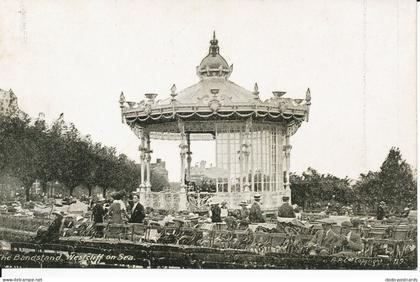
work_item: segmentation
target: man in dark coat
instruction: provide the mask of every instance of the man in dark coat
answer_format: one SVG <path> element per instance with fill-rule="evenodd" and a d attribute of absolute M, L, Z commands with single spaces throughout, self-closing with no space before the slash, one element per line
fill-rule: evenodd
<path fill-rule="evenodd" d="M 254 197 L 254 202 L 251 207 L 250 210 L 249 217 L 249 221 L 252 223 L 263 223 L 265 222 L 264 218 L 262 214 L 261 207 L 261 202 L 260 204 L 261 196 L 258 194 L 257 193 Z"/>
<path fill-rule="evenodd" d="M 102 226 L 96 226 L 96 224 L 102 224 L 104 221 L 104 216 L 106 215 L 106 211 L 103 206 L 103 204 L 105 200 L 103 197 L 98 197 L 97 201 L 92 210 L 92 220 L 95 226 L 95 236 L 99 237 L 103 237 L 103 233 L 104 227 Z"/>
<path fill-rule="evenodd" d="M 138 195 L 134 195 L 133 198 L 133 205 L 131 208 L 131 213 L 129 221 L 129 223 L 143 223 L 143 221 L 145 217 L 145 210 L 143 206 L 139 201 L 139 197 Z"/>
<path fill-rule="evenodd" d="M 278 217 L 287 218 L 295 218 L 295 214 L 293 208 L 289 203 L 289 197 L 285 196 L 281 199 L 283 199 L 283 203 L 278 210 Z"/>
<path fill-rule="evenodd" d="M 211 210 L 210 208 L 211 216 L 211 221 L 214 223 L 218 222 L 222 222 L 221 215 L 221 209 L 218 202 L 215 202 L 211 203 Z"/>

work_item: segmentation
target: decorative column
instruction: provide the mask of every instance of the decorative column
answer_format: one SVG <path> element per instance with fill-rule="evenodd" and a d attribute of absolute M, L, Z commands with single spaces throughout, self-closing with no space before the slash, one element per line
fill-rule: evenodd
<path fill-rule="evenodd" d="M 285 165 L 284 163 L 285 155 L 283 151 L 284 145 L 285 134 L 286 130 L 282 127 L 279 126 L 277 129 L 276 135 L 276 147 L 277 163 L 279 164 L 276 168 L 276 193 L 275 193 L 278 206 L 282 203 L 282 197 L 285 185 L 284 184 L 285 179 L 283 179 Z"/>
<path fill-rule="evenodd" d="M 187 208 L 186 186 L 185 183 L 185 160 L 187 153 L 188 149 L 188 145 L 186 143 L 186 139 L 185 126 L 183 122 L 184 121 L 179 120 L 178 125 L 180 130 L 181 144 L 179 145 L 180 149 L 180 154 L 181 176 L 181 182 L 179 194 L 180 198 L 179 203 L 179 210 L 186 210 Z"/>
<path fill-rule="evenodd" d="M 286 140 L 284 148 L 285 155 L 286 161 L 286 173 L 284 181 L 285 183 L 285 188 L 286 190 L 290 190 L 290 152 L 292 147 L 290 144 L 290 136 L 288 135 L 286 135 Z"/>
<path fill-rule="evenodd" d="M 145 172 L 145 157 L 146 159 L 145 152 L 145 139 L 144 134 L 141 134 L 140 139 L 141 139 L 141 143 L 139 147 L 140 155 L 140 162 L 141 176 L 140 185 L 138 190 L 140 203 L 144 206 L 146 206 L 146 201 Z"/>
<path fill-rule="evenodd" d="M 146 165 L 146 180 L 145 182 L 146 192 L 151 192 L 151 153 L 153 152 L 150 148 L 150 134 L 148 133 L 146 133 L 146 142 L 147 146 L 145 151 Z"/>
<path fill-rule="evenodd" d="M 192 153 L 191 150 L 190 133 L 187 133 L 186 137 L 187 143 L 187 153 L 186 151 L 187 157 L 187 181 L 190 182 L 191 180 L 190 175 L 191 177 L 190 170 L 191 172 L 191 168 L 192 156 L 191 158 Z"/>
<path fill-rule="evenodd" d="M 250 151 L 251 155 L 250 170 L 251 174 L 251 178 L 250 183 L 251 181 L 250 192 L 250 196 L 251 194 L 253 191 L 254 193 L 255 181 L 255 163 L 254 165 L 255 160 L 254 155 L 255 157 L 254 150 L 258 150 L 257 149 L 255 145 L 255 135 L 254 130 L 253 128 L 250 132 L 251 145 L 251 149 Z M 250 201 L 251 197 L 249 199 Z"/>
<path fill-rule="evenodd" d="M 243 179 L 244 173 L 243 175 L 244 167 L 244 147 L 243 138 L 243 134 L 242 130 L 240 130 L 239 135 L 239 139 L 240 149 L 238 153 L 239 153 L 239 161 L 240 167 L 239 165 L 240 171 L 239 170 L 240 180 L 240 191 L 244 191 L 244 187 L 243 183 L 244 183 Z M 235 191 L 236 193 L 236 190 Z"/>
<path fill-rule="evenodd" d="M 251 190 L 249 175 L 249 165 L 250 145 L 250 140 L 249 142 L 250 136 L 250 128 L 252 125 L 252 120 L 248 119 L 246 123 L 245 129 L 244 142 L 243 146 L 244 156 L 244 168 L 245 174 L 244 191 L 246 192 L 250 192 Z"/>

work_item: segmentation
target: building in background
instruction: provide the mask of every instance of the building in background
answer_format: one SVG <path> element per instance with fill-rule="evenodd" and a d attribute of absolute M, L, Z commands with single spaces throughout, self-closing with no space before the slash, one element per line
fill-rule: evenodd
<path fill-rule="evenodd" d="M 168 182 L 169 182 L 168 175 L 168 171 L 166 168 L 166 162 L 161 159 L 157 158 L 159 159 L 156 159 L 156 163 L 151 163 L 151 168 L 152 172 L 160 177 L 162 177 Z"/>

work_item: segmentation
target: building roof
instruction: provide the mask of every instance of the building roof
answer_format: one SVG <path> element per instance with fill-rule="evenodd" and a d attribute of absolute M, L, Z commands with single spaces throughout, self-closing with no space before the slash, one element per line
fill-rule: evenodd
<path fill-rule="evenodd" d="M 197 83 L 179 92 L 179 93 L 176 97 L 176 102 L 180 104 L 207 104 L 213 97 L 211 90 L 214 89 L 218 89 L 217 98 L 225 104 L 239 104 L 244 103 L 246 104 L 253 103 L 255 97 L 252 92 L 222 77 L 212 77 L 204 79 Z M 167 104 L 171 102 L 170 98 L 163 100 L 158 102 L 157 104 Z"/>
<path fill-rule="evenodd" d="M 210 119 L 225 120 L 245 120 L 251 117 L 256 120 L 293 123 L 300 123 L 308 118 L 311 101 L 309 88 L 304 99 L 294 99 L 281 97 L 287 92 L 274 91 L 272 98 L 262 101 L 259 96 L 258 84 L 256 82 L 252 91 L 246 89 L 229 80 L 233 67 L 228 65 L 225 59 L 220 55 L 218 41 L 214 33 L 210 43 L 209 52 L 197 67 L 197 74 L 200 78 L 199 82 L 183 90 L 178 92 L 175 85 L 172 86 L 170 97 L 162 100 L 156 100 L 158 95 L 154 93 L 145 93 L 145 99 L 138 103 L 126 101 L 124 94 L 120 95 L 120 106 L 122 113 L 122 118 L 129 126 L 147 127 L 153 124 L 166 124 L 180 120 L 206 120 Z M 166 127 L 160 130 L 167 131 Z"/>

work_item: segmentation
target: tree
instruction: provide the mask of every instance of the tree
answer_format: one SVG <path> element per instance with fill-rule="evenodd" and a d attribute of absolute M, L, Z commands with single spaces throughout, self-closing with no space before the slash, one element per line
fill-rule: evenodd
<path fill-rule="evenodd" d="M 376 206 L 379 201 L 380 192 L 380 188 L 379 173 L 370 171 L 366 174 L 361 174 L 359 179 L 354 186 L 354 190 L 356 191 L 356 201 L 371 210 L 374 210 Z"/>
<path fill-rule="evenodd" d="M 341 205 L 348 205 L 352 203 L 354 199 L 354 192 L 350 185 L 350 180 L 347 178 L 342 179 L 330 174 L 320 174 L 314 168 L 309 168 L 302 173 L 302 177 L 296 174 L 292 174 L 290 179 L 291 181 L 291 186 L 292 202 L 304 207 L 304 209 L 313 208 L 318 205 L 322 205 L 326 202 L 335 202 Z"/>
<path fill-rule="evenodd" d="M 170 186 L 168 181 L 167 181 L 165 177 L 154 171 L 151 171 L 151 191 L 155 192 L 159 192 L 164 190 L 168 187 Z"/>
<path fill-rule="evenodd" d="M 361 174 L 359 181 L 356 183 L 355 188 L 361 201 L 372 209 L 381 201 L 385 201 L 388 205 L 401 210 L 406 205 L 410 203 L 416 206 L 417 204 L 417 197 L 416 184 L 411 167 L 402 158 L 401 152 L 398 148 L 392 147 L 385 160 L 382 164 L 378 172 L 369 172 L 367 175 Z"/>
<path fill-rule="evenodd" d="M 32 125 L 30 118 L 26 116 L 22 119 L 15 117 L 6 117 L 0 116 L 0 176 L 5 175 L 15 176 L 25 185 L 27 197 L 33 184 L 37 179 L 43 184 L 59 182 L 65 186 L 71 195 L 74 188 L 80 185 L 88 187 L 90 195 L 93 187 L 98 186 L 102 187 L 105 195 L 107 189 L 131 191 L 139 186 L 140 171 L 133 162 L 124 155 L 117 156 L 115 148 L 103 146 L 99 143 L 93 143 L 90 138 L 81 136 L 74 124 L 65 124 L 62 114 L 49 128 L 44 121 L 37 118 Z"/>
<path fill-rule="evenodd" d="M 381 166 L 380 171 L 378 176 L 380 181 L 380 187 L 382 198 L 395 207 L 403 208 L 403 206 L 410 202 L 416 203 L 417 199 L 416 190 L 416 185 L 411 168 L 402 157 L 399 148 L 392 147 L 387 157 Z"/>

